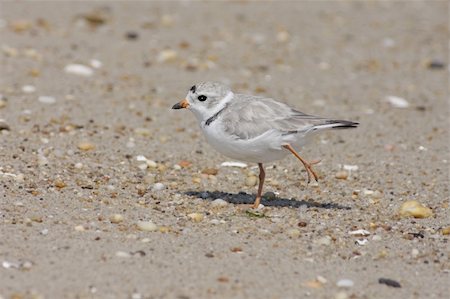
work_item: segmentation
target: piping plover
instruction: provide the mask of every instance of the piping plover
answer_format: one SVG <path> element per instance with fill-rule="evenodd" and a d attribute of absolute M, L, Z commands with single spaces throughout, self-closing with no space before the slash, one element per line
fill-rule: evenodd
<path fill-rule="evenodd" d="M 269 162 L 281 159 L 290 153 L 300 160 L 307 172 L 309 184 L 312 175 L 317 182 L 318 178 L 311 165 L 296 152 L 305 145 L 308 138 L 312 133 L 327 129 L 338 129 L 357 128 L 358 122 L 331 119 L 309 115 L 294 109 L 287 105 L 270 98 L 241 94 L 234 94 L 228 86 L 220 83 L 204 82 L 191 87 L 185 99 L 174 105 L 171 109 L 178 109 L 187 108 L 194 113 L 207 140 L 216 150 L 228 157 L 238 160 L 257 163 L 260 169 L 258 192 L 252 208 L 257 208 L 260 203 L 265 176 L 263 163 Z"/>

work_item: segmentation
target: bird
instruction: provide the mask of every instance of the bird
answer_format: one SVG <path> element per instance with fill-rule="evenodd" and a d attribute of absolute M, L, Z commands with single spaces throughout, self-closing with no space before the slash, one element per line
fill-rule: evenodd
<path fill-rule="evenodd" d="M 220 153 L 230 158 L 251 163 L 257 163 L 259 170 L 259 183 L 257 193 L 252 208 L 258 208 L 260 204 L 265 177 L 264 163 L 271 162 L 285 158 L 289 154 L 294 155 L 302 164 L 306 170 L 309 184 L 312 176 L 318 182 L 318 176 L 311 166 L 321 161 L 308 162 L 297 153 L 304 147 L 310 136 L 317 132 L 329 129 L 345 129 L 356 128 L 360 123 L 351 121 L 326 118 L 307 114 L 299 111 L 284 103 L 268 97 L 234 93 L 227 85 L 219 82 L 202 82 L 191 87 L 183 100 L 173 105 L 171 109 L 188 109 L 194 114 L 208 143 Z"/>

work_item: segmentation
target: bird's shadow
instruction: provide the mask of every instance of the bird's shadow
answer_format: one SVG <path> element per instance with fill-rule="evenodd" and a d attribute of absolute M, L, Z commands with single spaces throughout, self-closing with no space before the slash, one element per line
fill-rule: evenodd
<path fill-rule="evenodd" d="M 261 200 L 261 202 L 264 206 L 283 207 L 296 207 L 305 206 L 309 208 L 338 209 L 339 210 L 350 210 L 352 207 L 340 205 L 335 203 L 322 203 L 311 200 L 306 201 L 304 200 L 297 200 L 294 198 L 290 199 L 273 196 L 268 196 L 264 195 Z M 245 193 L 245 192 L 234 193 L 230 193 L 217 191 L 189 191 L 184 194 L 195 197 L 200 198 L 204 200 L 212 201 L 219 198 L 233 204 L 253 204 L 255 199 L 255 195 Z"/>

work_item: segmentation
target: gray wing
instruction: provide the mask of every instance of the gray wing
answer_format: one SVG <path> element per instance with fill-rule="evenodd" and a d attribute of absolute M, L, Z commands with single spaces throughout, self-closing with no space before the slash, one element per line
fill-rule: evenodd
<path fill-rule="evenodd" d="M 250 139 L 258 136 L 270 130 L 276 130 L 285 135 L 290 134 L 303 133 L 307 131 L 325 129 L 340 129 L 353 128 L 357 127 L 358 123 L 349 121 L 329 119 L 321 117 L 306 114 L 296 110 L 283 103 L 274 100 L 270 98 L 259 97 L 248 95 L 236 94 L 234 99 L 223 113 L 222 120 L 225 130 L 228 134 L 233 135 L 241 139 Z"/>
<path fill-rule="evenodd" d="M 288 134 L 302 132 L 311 129 L 315 126 L 326 123 L 326 119 L 320 117 L 309 115 L 293 109 L 287 105 L 268 98 L 237 94 L 227 109 L 223 112 L 222 121 L 226 132 L 241 139 L 250 139 L 258 136 L 270 130 L 274 129 L 279 131 L 284 134 Z"/>

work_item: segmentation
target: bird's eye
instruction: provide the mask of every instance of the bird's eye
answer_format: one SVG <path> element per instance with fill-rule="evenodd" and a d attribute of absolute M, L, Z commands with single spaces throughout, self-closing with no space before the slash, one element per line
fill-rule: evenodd
<path fill-rule="evenodd" d="M 191 92 L 195 93 L 196 91 L 196 86 L 195 85 L 191 87 L 190 90 Z"/>
<path fill-rule="evenodd" d="M 198 95 L 198 100 L 203 102 L 204 101 L 208 98 L 204 95 L 200 95 L 199 97 Z"/>

